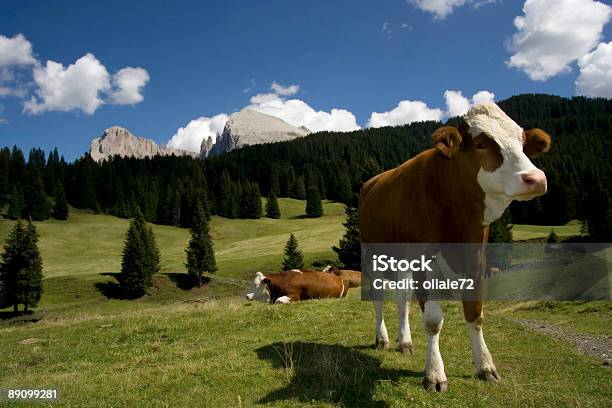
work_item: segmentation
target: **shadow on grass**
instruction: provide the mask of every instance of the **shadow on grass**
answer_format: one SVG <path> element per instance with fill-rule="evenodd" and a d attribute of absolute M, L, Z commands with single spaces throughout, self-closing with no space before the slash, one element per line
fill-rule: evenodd
<path fill-rule="evenodd" d="M 196 287 L 195 282 L 192 276 L 186 273 L 175 273 L 167 272 L 169 273 L 164 273 L 170 280 L 176 284 L 178 288 L 185 290 L 190 290 Z M 201 285 L 204 286 L 208 284 L 211 280 L 209 277 L 202 277 Z"/>
<path fill-rule="evenodd" d="M 301 402 L 310 403 L 314 401 L 337 404 L 347 407 L 388 407 L 386 402 L 373 399 L 377 384 L 381 381 L 397 381 L 403 377 L 422 377 L 422 372 L 382 368 L 380 360 L 354 348 L 337 345 L 320 344 L 307 342 L 277 342 L 255 350 L 259 359 L 270 361 L 274 368 L 286 370 L 289 385 L 273 391 L 261 399 L 257 403 L 277 403 L 281 401 L 297 399 Z"/>
<path fill-rule="evenodd" d="M 99 274 L 103 276 L 113 277 L 115 281 L 99 282 L 95 282 L 95 288 L 103 295 L 108 298 L 113 299 L 130 299 L 125 295 L 120 286 L 117 279 L 119 274 L 118 272 L 105 272 Z"/>

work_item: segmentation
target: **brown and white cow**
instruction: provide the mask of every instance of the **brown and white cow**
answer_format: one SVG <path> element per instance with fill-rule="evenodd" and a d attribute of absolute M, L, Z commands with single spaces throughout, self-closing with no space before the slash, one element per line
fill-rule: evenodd
<path fill-rule="evenodd" d="M 499 218 L 512 200 L 530 200 L 545 193 L 547 189 L 546 175 L 529 160 L 549 151 L 551 138 L 539 128 L 525 131 L 493 103 L 475 105 L 468 112 L 459 128 L 448 126 L 437 129 L 433 134 L 434 147 L 421 153 L 397 167 L 376 176 L 364 184 L 361 190 L 359 206 L 360 239 L 364 243 L 482 243 L 489 224 Z M 439 349 L 439 337 L 443 322 L 443 312 L 437 301 L 425 300 L 420 302 L 424 329 L 428 340 L 424 385 L 428 390 L 445 391 L 448 386 L 444 366 Z M 484 339 L 482 330 L 483 316 L 482 301 L 464 300 L 463 307 L 472 346 L 472 357 L 479 378 L 496 382 L 500 378 Z M 398 291 L 399 350 L 412 352 L 412 345 L 405 292 Z M 383 348 L 389 348 L 389 339 L 383 317 L 383 302 L 374 302 L 376 314 L 376 345 Z M 455 272 L 466 274 L 479 268 L 479 253 L 468 261 L 451 257 L 445 260 Z"/>
<path fill-rule="evenodd" d="M 345 297 L 348 292 L 349 286 L 339 277 L 333 274 L 316 271 L 295 269 L 276 274 L 264 274 L 257 272 L 251 288 L 246 295 L 247 300 L 258 300 L 270 303 L 288 303 L 311 299 L 328 298 L 338 298 Z"/>

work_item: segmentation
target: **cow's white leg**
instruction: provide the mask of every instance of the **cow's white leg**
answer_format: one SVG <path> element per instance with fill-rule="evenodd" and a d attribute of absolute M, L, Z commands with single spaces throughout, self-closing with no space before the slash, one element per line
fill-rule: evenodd
<path fill-rule="evenodd" d="M 408 299 L 408 292 L 401 290 L 397 290 L 397 308 L 399 325 L 398 338 L 398 350 L 403 353 L 407 353 L 412 354 L 413 350 L 413 346 L 409 321 L 409 309 L 410 305 Z"/>
<path fill-rule="evenodd" d="M 427 390 L 445 392 L 448 388 L 447 378 L 445 374 L 444 366 L 439 349 L 439 340 L 440 332 L 442 328 L 444 319 L 441 307 L 437 301 L 431 301 L 429 300 L 425 302 L 423 314 L 423 324 L 427 339 L 428 344 L 427 349 L 427 359 L 425 369 L 425 376 L 423 384 Z"/>
<path fill-rule="evenodd" d="M 383 314 L 383 301 L 375 301 L 374 304 L 376 316 L 376 340 L 375 344 L 376 348 L 385 349 L 389 349 L 389 340 Z"/>
<path fill-rule="evenodd" d="M 478 377 L 485 380 L 495 382 L 499 381 L 500 377 L 493 362 L 493 360 L 484 339 L 482 327 L 482 317 L 478 317 L 472 322 L 467 322 L 468 329 L 471 341 L 473 362 L 477 373 Z"/>
<path fill-rule="evenodd" d="M 277 298 L 278 299 L 274 302 L 277 304 L 288 304 L 292 301 L 290 297 L 286 296 L 284 296 Z"/>

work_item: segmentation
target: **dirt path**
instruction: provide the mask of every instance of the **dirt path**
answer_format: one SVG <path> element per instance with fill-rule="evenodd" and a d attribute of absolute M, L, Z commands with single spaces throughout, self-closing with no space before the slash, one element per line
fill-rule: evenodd
<path fill-rule="evenodd" d="M 612 338 L 608 337 L 574 332 L 570 330 L 544 321 L 523 319 L 513 319 L 513 322 L 523 326 L 528 327 L 534 330 L 564 342 L 572 344 L 579 352 L 595 358 L 610 369 L 612 365 Z"/>

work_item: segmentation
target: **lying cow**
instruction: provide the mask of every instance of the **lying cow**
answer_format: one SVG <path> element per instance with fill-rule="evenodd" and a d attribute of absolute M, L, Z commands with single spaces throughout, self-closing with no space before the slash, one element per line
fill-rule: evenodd
<path fill-rule="evenodd" d="M 342 281 L 348 282 L 349 287 L 352 288 L 361 287 L 361 272 L 352 270 L 344 269 L 340 269 L 329 265 L 322 270 L 325 272 L 332 273 L 344 280 Z"/>
<path fill-rule="evenodd" d="M 278 274 L 264 274 L 257 272 L 251 289 L 246 295 L 246 300 L 258 300 L 270 303 L 286 303 L 295 302 L 303 300 L 325 298 L 338 298 L 345 297 L 349 289 L 349 285 L 336 275 L 322 272 L 306 270 L 299 270 L 295 269 Z"/>
<path fill-rule="evenodd" d="M 468 112 L 459 128 L 448 126 L 437 129 L 433 134 L 434 148 L 425 151 L 397 167 L 376 176 L 364 184 L 360 192 L 359 215 L 360 240 L 364 243 L 431 243 L 435 248 L 435 243 L 486 243 L 489 224 L 499 218 L 513 200 L 530 200 L 545 193 L 547 189 L 547 181 L 544 172 L 535 167 L 530 160 L 548 151 L 551 143 L 550 137 L 540 129 L 524 130 L 510 118 L 494 103 L 475 105 Z M 424 384 L 428 390 L 445 391 L 448 386 L 444 366 L 439 349 L 439 338 L 443 323 L 443 312 L 437 301 L 420 298 L 419 302 L 423 312 L 422 319 L 428 342 Z M 483 336 L 483 310 L 481 300 L 463 300 L 463 309 L 471 340 L 473 361 L 478 377 L 490 381 L 499 381 L 499 376 Z M 441 252 L 447 264 L 459 275 L 472 275 L 484 265 L 476 248 L 471 256 L 462 258 Z M 400 350 L 412 352 L 412 340 L 409 326 L 406 294 L 398 293 L 398 312 L 400 325 L 398 338 Z M 380 347 L 389 348 L 389 339 L 383 317 L 383 303 L 378 301 L 374 303 L 376 315 L 376 344 Z"/>

